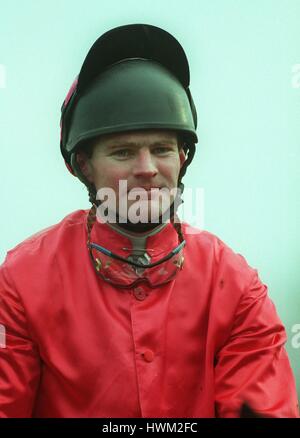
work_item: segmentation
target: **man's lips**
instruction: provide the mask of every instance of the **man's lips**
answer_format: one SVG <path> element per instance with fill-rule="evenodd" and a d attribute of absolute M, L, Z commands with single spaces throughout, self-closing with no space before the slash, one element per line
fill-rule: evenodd
<path fill-rule="evenodd" d="M 152 188 L 154 190 L 159 190 L 163 187 L 157 186 L 142 186 L 138 187 L 134 187 L 128 190 L 128 192 L 133 192 L 142 191 L 142 192 L 144 191 L 151 192 Z"/>
<path fill-rule="evenodd" d="M 146 196 L 148 200 L 154 200 L 159 198 L 161 193 L 161 187 L 155 187 L 151 186 L 153 187 L 135 187 L 128 191 L 128 196 L 133 196 L 134 198 L 138 197 L 142 197 L 143 200 L 143 196 Z"/>

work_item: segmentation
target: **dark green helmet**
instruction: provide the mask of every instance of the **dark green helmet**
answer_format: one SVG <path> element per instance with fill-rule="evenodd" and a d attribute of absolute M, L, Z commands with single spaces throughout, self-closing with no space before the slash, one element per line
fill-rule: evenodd
<path fill-rule="evenodd" d="M 177 40 L 169 33 L 155 26 L 139 24 L 133 24 L 115 28 L 102 35 L 94 44 L 87 55 L 80 72 L 73 84 L 62 106 L 61 125 L 61 151 L 69 170 L 86 183 L 75 163 L 76 150 L 90 140 L 103 134 L 116 133 L 146 129 L 169 129 L 177 132 L 184 143 L 185 150 L 188 152 L 187 159 L 180 173 L 179 182 L 184 174 L 187 166 L 191 161 L 195 151 L 197 119 L 196 111 L 189 88 L 189 68 L 187 59 L 183 49 Z"/>

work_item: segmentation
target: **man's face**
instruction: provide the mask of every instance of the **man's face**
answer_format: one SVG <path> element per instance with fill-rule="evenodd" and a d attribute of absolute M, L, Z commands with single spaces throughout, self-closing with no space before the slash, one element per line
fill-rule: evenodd
<path fill-rule="evenodd" d="M 89 181 L 94 183 L 96 190 L 107 188 L 113 189 L 117 199 L 116 209 L 119 213 L 119 199 L 127 198 L 127 214 L 131 207 L 137 200 L 136 196 L 141 189 L 147 190 L 147 204 L 150 210 L 157 190 L 149 190 L 153 188 L 166 189 L 170 190 L 176 188 L 180 169 L 185 160 L 184 150 L 178 148 L 177 135 L 174 131 L 154 130 L 146 130 L 101 136 L 96 142 L 90 159 L 82 152 L 78 153 L 77 159 L 82 171 Z M 119 180 L 127 180 L 127 187 L 126 194 L 123 189 L 119 192 Z M 165 209 L 160 204 L 159 215 Z"/>

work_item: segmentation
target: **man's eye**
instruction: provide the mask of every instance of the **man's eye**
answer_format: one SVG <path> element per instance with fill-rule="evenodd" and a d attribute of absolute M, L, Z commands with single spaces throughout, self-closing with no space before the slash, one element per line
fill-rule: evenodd
<path fill-rule="evenodd" d="M 158 154 L 163 154 L 167 153 L 171 151 L 171 148 L 169 147 L 158 147 L 154 149 L 154 152 Z"/>
<path fill-rule="evenodd" d="M 125 158 L 130 156 L 131 151 L 128 149 L 119 149 L 121 150 L 117 150 L 112 154 L 118 157 Z"/>

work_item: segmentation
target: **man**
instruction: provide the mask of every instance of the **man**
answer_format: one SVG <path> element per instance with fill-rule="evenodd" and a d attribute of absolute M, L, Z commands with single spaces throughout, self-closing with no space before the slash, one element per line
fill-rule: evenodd
<path fill-rule="evenodd" d="M 284 346 L 286 339 L 285 331 L 267 294 L 267 287 L 260 282 L 256 271 L 215 236 L 180 223 L 176 211 L 183 188 L 182 179 L 195 151 L 197 116 L 189 86 L 189 69 L 185 53 L 176 39 L 162 29 L 147 25 L 129 25 L 113 29 L 100 37 L 90 50 L 62 108 L 61 130 L 61 150 L 68 168 L 87 186 L 92 204 L 91 211 L 76 211 L 54 226 L 28 239 L 9 252 L 0 272 L 0 323 L 6 334 L 6 348 L 0 348 L 0 412 L 3 417 L 238 417 L 243 404 L 247 404 L 261 416 L 298 417 L 298 409 L 294 380 Z M 161 190 L 170 196 L 160 197 Z"/>

